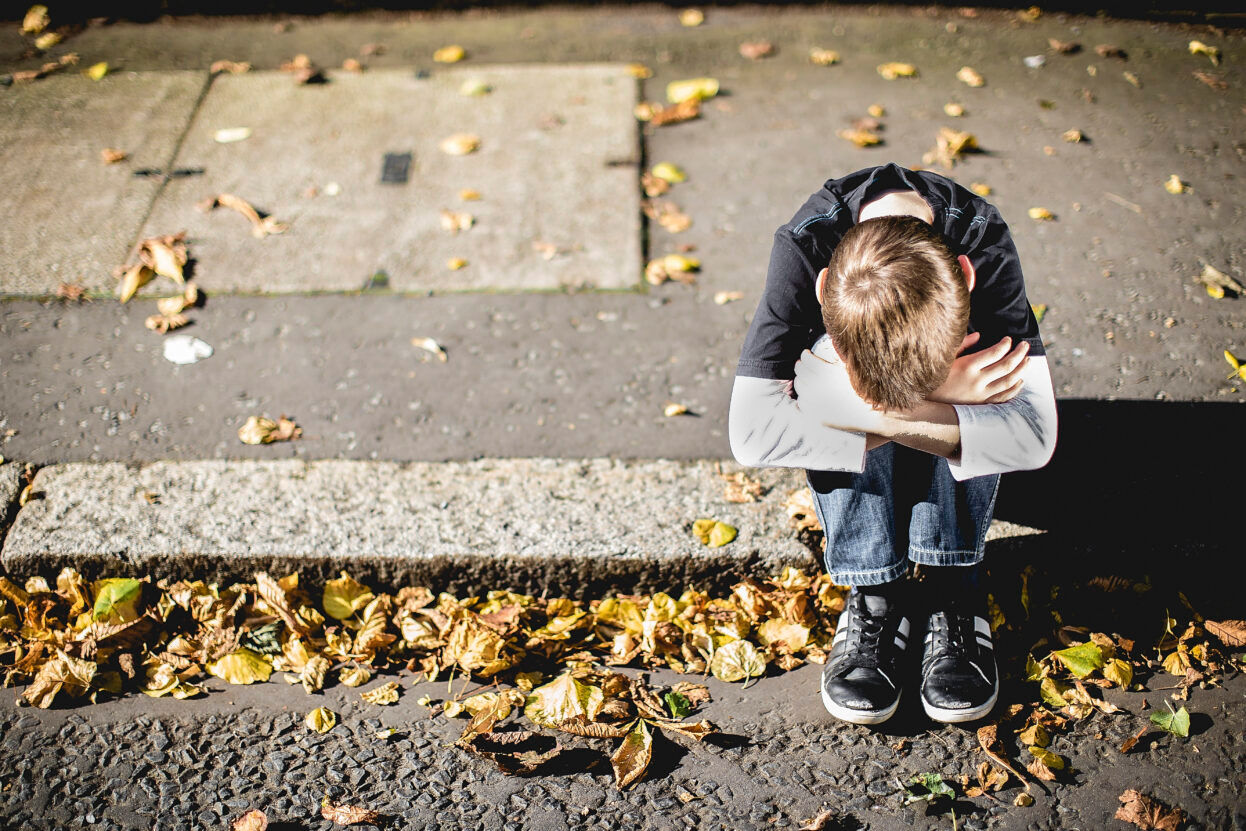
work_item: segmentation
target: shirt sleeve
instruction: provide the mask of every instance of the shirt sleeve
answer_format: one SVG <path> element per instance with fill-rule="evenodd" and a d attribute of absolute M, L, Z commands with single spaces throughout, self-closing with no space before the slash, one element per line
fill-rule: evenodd
<path fill-rule="evenodd" d="M 959 459 L 949 459 L 949 467 L 954 478 L 961 481 L 977 476 L 1040 468 L 1048 462 L 1055 448 L 1057 429 L 1057 413 L 1053 386 L 1046 357 L 1032 356 L 1022 374 L 1023 384 L 1020 394 L 1003 404 L 953 405 L 959 420 L 961 443 Z"/>
<path fill-rule="evenodd" d="M 803 252 L 782 229 L 776 233 L 764 290 L 743 345 L 736 375 L 775 380 L 791 380 L 794 376 L 794 367 L 802 351 L 813 342 L 817 329 L 821 327 L 821 314 L 814 288 L 816 272 Z"/>
<path fill-rule="evenodd" d="M 970 329 L 982 335 L 973 352 L 995 345 L 1006 336 L 1014 343 L 1024 340 L 1030 343 L 1030 356 L 1046 355 L 1037 322 L 1027 298 L 1020 261 L 1007 224 L 993 207 L 983 203 L 979 214 L 974 217 L 970 225 L 971 232 L 963 243 L 967 248 L 967 254 L 975 269 L 975 285 L 970 296 Z"/>
<path fill-rule="evenodd" d="M 818 418 L 800 409 L 799 402 L 789 395 L 790 382 L 738 375 L 734 381 L 729 412 L 729 437 L 733 455 L 739 463 L 752 467 L 784 467 L 855 472 L 863 472 L 866 450 L 865 433 L 844 431 L 824 426 Z"/>

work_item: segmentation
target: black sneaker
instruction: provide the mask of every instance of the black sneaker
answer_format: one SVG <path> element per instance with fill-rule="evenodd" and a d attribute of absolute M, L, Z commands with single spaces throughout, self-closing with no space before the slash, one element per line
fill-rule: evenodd
<path fill-rule="evenodd" d="M 989 624 L 982 616 L 957 611 L 938 611 L 929 616 L 923 653 L 920 695 L 924 709 L 931 719 L 947 723 L 971 721 L 986 716 L 995 705 L 998 695 L 998 677 Z"/>
<path fill-rule="evenodd" d="M 845 609 L 839 619 L 829 655 L 822 674 L 821 693 L 825 708 L 837 718 L 856 724 L 878 724 L 890 718 L 897 709 L 900 695 L 901 664 L 907 645 L 910 621 L 898 611 L 898 603 L 878 595 L 862 594 L 854 589 L 848 596 Z"/>

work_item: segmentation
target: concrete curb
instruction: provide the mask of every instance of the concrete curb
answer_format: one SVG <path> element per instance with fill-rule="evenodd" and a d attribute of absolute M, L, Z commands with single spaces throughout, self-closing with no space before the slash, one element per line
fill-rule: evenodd
<path fill-rule="evenodd" d="M 498 587 L 573 596 L 606 588 L 641 591 L 687 585 L 722 588 L 746 574 L 772 573 L 789 564 L 813 567 L 811 551 L 799 541 L 782 503 L 803 481 L 798 471 L 751 471 L 767 491 L 758 503 L 727 502 L 720 472 L 740 469 L 732 463 L 714 462 L 517 459 L 450 463 L 251 461 L 158 462 L 135 468 L 116 463 L 56 465 L 38 471 L 34 489 L 42 495 L 20 510 L 3 548 L 2 565 L 14 574 L 51 573 L 68 564 L 92 576 L 124 573 L 213 580 L 249 579 L 256 570 L 298 571 L 310 579 L 322 579 L 344 568 L 379 585 L 423 584 L 453 591 Z M 693 520 L 708 516 L 738 527 L 738 539 L 723 548 L 707 549 L 690 533 Z"/>

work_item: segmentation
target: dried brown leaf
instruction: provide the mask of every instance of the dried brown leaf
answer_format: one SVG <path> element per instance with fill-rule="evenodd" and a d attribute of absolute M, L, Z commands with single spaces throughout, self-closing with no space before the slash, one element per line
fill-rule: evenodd
<path fill-rule="evenodd" d="M 739 52 L 742 57 L 753 60 L 756 60 L 773 55 L 775 50 L 771 42 L 765 40 L 742 42 L 739 47 Z"/>
<path fill-rule="evenodd" d="M 321 816 L 325 819 L 340 825 L 349 825 L 376 822 L 381 816 L 380 812 L 360 806 L 356 806 L 333 802 L 326 795 L 321 804 Z"/>
<path fill-rule="evenodd" d="M 268 824 L 268 819 L 265 812 L 257 809 L 253 809 L 238 817 L 232 822 L 230 827 L 231 831 L 266 831 Z"/>
<path fill-rule="evenodd" d="M 1115 813 L 1115 818 L 1131 823 L 1146 831 L 1153 829 L 1160 831 L 1177 831 L 1184 820 L 1184 813 L 1179 809 L 1171 809 L 1159 802 L 1133 789 L 1128 789 L 1117 798 L 1122 804 Z"/>
<path fill-rule="evenodd" d="M 1229 620 L 1219 621 L 1206 620 L 1203 625 L 1207 631 L 1222 641 L 1226 646 L 1233 647 L 1246 646 L 1246 620 Z"/>
<path fill-rule="evenodd" d="M 1118 46 L 1110 44 L 1100 44 L 1095 47 L 1095 51 L 1100 57 L 1107 58 L 1112 58 L 1124 60 L 1128 57 L 1126 51 Z"/>
<path fill-rule="evenodd" d="M 611 762 L 615 773 L 617 787 L 622 791 L 642 778 L 652 757 L 653 736 L 644 719 L 637 719 L 611 758 Z"/>

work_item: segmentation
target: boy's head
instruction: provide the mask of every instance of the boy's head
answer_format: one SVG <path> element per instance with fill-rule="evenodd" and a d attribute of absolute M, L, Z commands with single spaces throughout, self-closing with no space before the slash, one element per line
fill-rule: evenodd
<path fill-rule="evenodd" d="M 973 285 L 973 269 L 966 256 L 957 257 L 936 230 L 914 216 L 894 215 L 865 220 L 852 227 L 837 246 L 828 267 L 819 275 L 817 290 L 825 327 L 845 365 L 857 393 L 867 402 L 886 409 L 910 410 L 944 382 L 969 324 L 969 293 Z"/>

